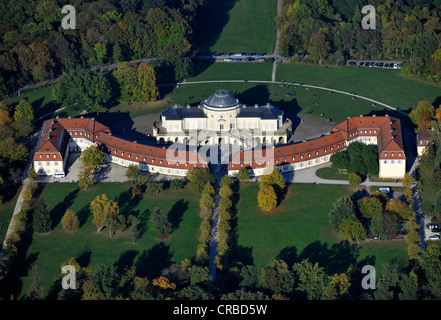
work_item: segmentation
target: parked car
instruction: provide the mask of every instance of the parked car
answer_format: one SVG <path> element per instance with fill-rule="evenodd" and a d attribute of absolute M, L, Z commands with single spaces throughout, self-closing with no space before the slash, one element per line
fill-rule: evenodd
<path fill-rule="evenodd" d="M 65 173 L 63 172 L 55 172 L 54 177 L 55 178 L 63 178 L 65 177 Z"/>
<path fill-rule="evenodd" d="M 364 62 L 360 62 L 359 65 L 359 66 L 363 66 L 364 64 Z"/>
<path fill-rule="evenodd" d="M 396 63 L 394 63 L 393 66 L 394 69 L 398 69 L 398 64 Z"/>
<path fill-rule="evenodd" d="M 264 58 L 260 58 L 255 61 L 259 62 L 263 62 L 266 60 Z"/>
<path fill-rule="evenodd" d="M 255 61 L 255 59 L 251 57 L 249 57 L 245 59 L 247 60 L 245 61 L 252 62 L 250 61 Z"/>
<path fill-rule="evenodd" d="M 389 68 L 389 63 L 385 63 L 384 68 Z"/>
<path fill-rule="evenodd" d="M 234 56 L 237 57 L 241 57 L 242 55 L 242 53 L 235 53 Z"/>
<path fill-rule="evenodd" d="M 374 67 L 378 67 L 379 65 L 378 61 L 377 63 L 374 64 Z"/>
<path fill-rule="evenodd" d="M 379 63 L 378 67 L 381 68 L 383 68 L 384 64 L 385 63 L 380 62 L 382 63 Z"/>
<path fill-rule="evenodd" d="M 370 62 L 369 65 L 369 67 L 373 67 L 374 66 L 374 62 Z"/>
<path fill-rule="evenodd" d="M 224 58 L 224 61 L 227 62 L 231 62 L 234 60 L 231 58 Z"/>
<path fill-rule="evenodd" d="M 436 232 L 437 233 L 441 232 L 441 229 L 439 228 L 435 228 L 431 229 L 432 232 Z"/>
<path fill-rule="evenodd" d="M 434 236 L 429 236 L 429 238 L 427 239 L 432 240 L 440 240 L 440 236 L 438 235 L 432 235 Z"/>
<path fill-rule="evenodd" d="M 379 191 L 386 194 L 390 192 L 390 188 L 388 187 L 381 187 L 377 190 Z"/>
<path fill-rule="evenodd" d="M 243 60 L 239 58 L 234 59 L 235 62 L 242 62 Z"/>

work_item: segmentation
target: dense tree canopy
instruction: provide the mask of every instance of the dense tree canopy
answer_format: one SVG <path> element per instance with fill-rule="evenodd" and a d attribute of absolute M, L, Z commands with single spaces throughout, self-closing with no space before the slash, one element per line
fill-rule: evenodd
<path fill-rule="evenodd" d="M 187 0 L 183 1 L 165 0 L 134 0 L 114 1 L 110 0 L 90 1 L 73 1 L 76 14 L 76 30 L 65 30 L 60 26 L 64 15 L 61 11 L 62 5 L 55 0 L 37 1 L 20 0 L 0 3 L 0 37 L 2 41 L 0 45 L 0 94 L 2 95 L 9 89 L 33 82 L 49 79 L 67 70 L 79 65 L 89 67 L 110 63 L 160 56 L 171 52 L 174 56 L 181 57 L 190 51 L 195 18 L 200 10 L 208 5 L 207 0 Z"/>
<path fill-rule="evenodd" d="M 441 49 L 439 49 L 441 41 L 441 16 L 440 1 L 400 0 L 383 1 L 379 0 L 370 1 L 369 4 L 376 8 L 376 30 L 362 29 L 361 22 L 364 16 L 362 9 L 367 3 L 361 0 L 283 0 L 282 5 L 282 13 L 277 19 L 277 23 L 281 31 L 280 46 L 282 56 L 293 56 L 299 54 L 309 54 L 308 60 L 320 63 L 324 61 L 329 63 L 338 64 L 347 59 L 376 60 L 387 60 L 398 59 L 407 60 L 401 72 L 406 75 L 420 75 L 429 81 L 441 81 Z"/>

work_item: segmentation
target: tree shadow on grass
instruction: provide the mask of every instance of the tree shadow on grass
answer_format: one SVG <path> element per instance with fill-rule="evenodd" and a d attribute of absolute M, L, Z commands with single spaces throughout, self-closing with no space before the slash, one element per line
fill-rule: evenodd
<path fill-rule="evenodd" d="M 155 245 L 150 249 L 148 251 L 144 250 L 138 258 L 135 265 L 137 272 L 140 277 L 146 277 L 150 279 L 153 279 L 161 275 L 162 270 L 171 265 L 172 254 L 171 254 L 169 246 L 162 243 L 160 243 Z"/>
<path fill-rule="evenodd" d="M 133 266 L 134 264 L 135 257 L 137 256 L 139 252 L 136 250 L 128 250 L 124 252 L 123 252 L 119 258 L 118 261 L 116 261 L 114 265 L 118 268 L 118 270 L 122 271 L 126 268 L 129 268 Z"/>
<path fill-rule="evenodd" d="M 52 228 L 55 228 L 60 222 L 67 209 L 71 207 L 73 203 L 73 202 L 78 195 L 79 191 L 79 189 L 77 188 L 66 196 L 62 202 L 59 202 L 51 212 L 52 222 Z"/>
<path fill-rule="evenodd" d="M 77 216 L 79 220 L 79 225 L 80 227 L 84 225 L 88 218 L 91 213 L 89 205 L 86 205 L 77 212 Z"/>
<path fill-rule="evenodd" d="M 356 265 L 360 254 L 360 248 L 355 244 L 351 244 L 347 241 L 343 241 L 334 244 L 329 247 L 328 243 L 323 243 L 319 241 L 315 241 L 303 249 L 302 253 L 298 256 L 298 261 L 301 261 L 307 258 L 313 263 L 318 263 L 320 266 L 324 267 L 327 274 L 342 273 L 347 271 L 350 266 Z"/>
<path fill-rule="evenodd" d="M 119 194 L 117 201 L 118 204 L 120 209 L 120 213 L 126 218 L 131 214 L 137 215 L 134 211 L 134 210 L 142 199 L 142 195 L 140 196 L 133 197 L 131 192 L 132 190 L 131 188 Z"/>
<path fill-rule="evenodd" d="M 178 228 L 180 223 L 182 222 L 183 216 L 185 211 L 187 211 L 188 207 L 188 201 L 181 199 L 175 203 L 170 210 L 168 214 L 168 218 L 172 225 L 172 229 L 174 230 Z"/>

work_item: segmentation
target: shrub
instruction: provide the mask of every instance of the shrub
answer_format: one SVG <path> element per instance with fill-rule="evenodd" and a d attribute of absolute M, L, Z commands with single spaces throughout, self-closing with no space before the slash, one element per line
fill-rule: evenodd
<path fill-rule="evenodd" d="M 77 231 L 79 228 L 79 220 L 77 216 L 71 209 L 67 209 L 64 215 L 61 220 L 61 222 L 63 230 L 72 232 L 73 231 Z"/>
<path fill-rule="evenodd" d="M 258 206 L 264 211 L 270 211 L 276 208 L 277 206 L 277 196 L 274 189 L 271 185 L 261 185 L 260 189 L 258 193 Z"/>
<path fill-rule="evenodd" d="M 361 177 L 356 173 L 351 173 L 349 176 L 349 183 L 354 186 L 355 186 L 359 185 L 362 181 Z"/>

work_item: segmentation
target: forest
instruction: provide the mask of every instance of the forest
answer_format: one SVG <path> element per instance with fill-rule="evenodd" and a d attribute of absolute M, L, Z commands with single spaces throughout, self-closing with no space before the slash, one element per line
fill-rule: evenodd
<path fill-rule="evenodd" d="M 13 0 L 0 3 L 0 73 L 0 96 L 26 84 L 50 79 L 72 69 L 80 67 L 88 68 L 105 64 L 151 57 L 170 57 L 172 63 L 179 63 L 180 59 L 190 51 L 196 14 L 206 6 L 207 0 L 124 0 L 120 1 L 112 0 L 87 1 L 81 0 L 66 1 L 62 0 L 31 1 L 27 0 Z M 68 3 L 75 8 L 76 18 L 76 28 L 65 30 L 61 26 L 64 15 L 60 9 Z"/>
<path fill-rule="evenodd" d="M 308 54 L 308 60 L 315 63 L 342 64 L 346 59 L 373 60 L 405 60 L 401 73 L 408 76 L 416 76 L 428 81 L 439 82 L 441 74 L 441 24 L 440 20 L 441 8 L 441 0 L 374 0 L 369 2 L 376 10 L 376 29 L 362 29 L 361 22 L 364 16 L 361 9 L 366 3 L 361 0 L 284 0 L 282 4 L 282 14 L 276 19 L 281 32 L 280 49 L 283 56 L 294 56 L 298 58 L 297 54 Z"/>

